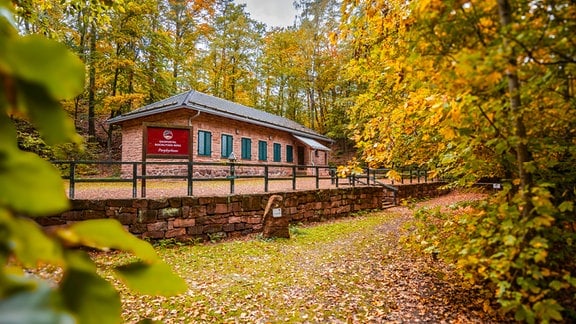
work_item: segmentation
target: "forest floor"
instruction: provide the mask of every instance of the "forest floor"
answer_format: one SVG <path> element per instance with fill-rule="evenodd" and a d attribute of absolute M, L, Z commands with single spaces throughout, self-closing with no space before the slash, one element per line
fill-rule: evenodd
<path fill-rule="evenodd" d="M 480 295 L 478 289 L 465 285 L 449 265 L 406 248 L 401 239 L 412 227 L 414 208 L 396 207 L 383 211 L 366 213 L 325 223 L 293 227 L 291 240 L 264 240 L 256 236 L 229 241 L 181 246 L 173 242 L 161 242 L 156 246 L 158 252 L 188 284 L 188 293 L 174 297 L 137 296 L 130 293 L 121 284 L 117 283 L 122 295 L 125 321 L 134 323 L 146 318 L 172 323 L 438 323 L 500 323 L 510 321 L 495 312 L 487 297 Z M 447 206 L 461 201 L 480 199 L 482 195 L 475 193 L 453 193 L 445 196 L 418 203 L 415 207 L 434 206 Z M 127 255 L 120 253 L 97 253 L 94 260 L 106 270 L 126 260 Z"/>

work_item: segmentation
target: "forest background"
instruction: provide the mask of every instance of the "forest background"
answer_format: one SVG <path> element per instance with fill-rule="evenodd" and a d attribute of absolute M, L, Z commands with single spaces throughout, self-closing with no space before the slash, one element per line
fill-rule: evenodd
<path fill-rule="evenodd" d="M 288 28 L 271 28 L 249 17 L 245 7 L 228 0 L 112 1 L 108 3 L 91 1 L 48 1 L 18 1 L 18 24 L 23 34 L 40 34 L 63 43 L 78 55 L 86 65 L 86 86 L 83 94 L 65 104 L 65 108 L 73 119 L 76 127 L 90 145 L 85 158 L 118 158 L 115 130 L 105 123 L 107 119 L 179 93 L 192 89 L 292 119 L 321 133 L 347 144 L 350 133 L 347 129 L 346 109 L 350 104 L 350 84 L 341 73 L 346 59 L 344 48 L 333 40 L 339 25 L 340 5 L 337 1 L 298 1 L 294 3 L 301 13 Z M 45 149 L 37 139 L 24 136 L 21 146 L 40 152 L 49 158 L 66 159 L 79 154 L 64 147 L 59 150 Z"/>
<path fill-rule="evenodd" d="M 86 67 L 86 86 L 82 95 L 63 103 L 89 147 L 85 154 L 105 158 L 114 157 L 114 130 L 105 123 L 106 119 L 191 88 L 289 118 L 343 143 L 354 142 L 361 163 L 372 166 L 422 164 L 452 180 L 453 185 L 467 186 L 483 178 L 503 180 L 504 190 L 470 214 L 458 216 L 422 233 L 426 250 L 438 252 L 455 263 L 469 281 L 485 284 L 505 310 L 514 310 L 518 320 L 575 318 L 576 218 L 573 204 L 576 197 L 576 113 L 575 84 L 576 64 L 576 6 L 573 0 L 424 1 L 304 0 L 294 2 L 300 13 L 292 27 L 270 29 L 249 17 L 244 7 L 229 0 L 197 1 L 57 1 L 16 1 L 19 30 L 24 34 L 40 34 L 64 44 L 81 58 Z M 49 158 L 79 157 L 70 146 L 43 147 L 28 127 L 21 127 L 20 146 Z M 433 213 L 425 217 L 443 218 Z"/>

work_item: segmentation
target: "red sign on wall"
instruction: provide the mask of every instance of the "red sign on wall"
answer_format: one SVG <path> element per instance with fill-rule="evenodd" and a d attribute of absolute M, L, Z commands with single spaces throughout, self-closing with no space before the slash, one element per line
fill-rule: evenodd
<path fill-rule="evenodd" d="M 189 157 L 190 129 L 188 128 L 160 127 L 154 126 L 147 126 L 147 148 L 146 155 L 156 155 L 178 157 Z"/>

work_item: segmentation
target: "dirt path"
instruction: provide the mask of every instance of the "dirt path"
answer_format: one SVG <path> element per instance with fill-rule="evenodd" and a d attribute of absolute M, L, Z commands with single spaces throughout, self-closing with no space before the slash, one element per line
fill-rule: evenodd
<path fill-rule="evenodd" d="M 331 262 L 314 262 L 302 264 L 311 279 L 323 273 L 327 282 L 320 281 L 315 285 L 329 287 L 327 292 L 320 291 L 314 301 L 325 309 L 339 303 L 340 311 L 348 313 L 347 321 L 357 323 L 371 322 L 380 323 L 502 323 L 502 319 L 483 311 L 484 299 L 476 295 L 474 291 L 467 290 L 458 285 L 456 276 L 442 263 L 425 256 L 410 255 L 399 242 L 404 226 L 413 219 L 412 212 L 408 207 L 396 207 L 386 212 L 393 214 L 388 220 L 369 231 L 358 231 L 347 237 L 330 244 L 320 244 L 307 252 L 310 260 L 322 260 L 322 255 L 329 254 L 336 255 Z M 459 201 L 479 198 L 478 194 L 462 194 L 455 193 L 418 204 L 418 206 L 447 206 Z"/>
<path fill-rule="evenodd" d="M 397 207 L 389 210 L 401 216 L 379 227 L 383 234 L 383 243 L 388 245 L 390 262 L 386 264 L 382 272 L 386 275 L 384 281 L 390 282 L 389 295 L 395 303 L 388 314 L 382 318 L 383 322 L 412 323 L 416 322 L 435 323 L 501 323 L 505 320 L 496 317 L 496 314 L 489 314 L 483 310 L 484 299 L 475 292 L 464 288 L 458 284 L 459 278 L 444 264 L 440 261 L 435 261 L 428 257 L 411 255 L 403 251 L 398 241 L 403 225 L 413 219 L 412 211 L 406 207 Z M 475 199 L 480 198 L 475 194 L 462 194 L 454 193 L 449 195 L 437 198 L 418 204 L 418 207 L 429 206 L 447 206 L 459 201 Z"/>

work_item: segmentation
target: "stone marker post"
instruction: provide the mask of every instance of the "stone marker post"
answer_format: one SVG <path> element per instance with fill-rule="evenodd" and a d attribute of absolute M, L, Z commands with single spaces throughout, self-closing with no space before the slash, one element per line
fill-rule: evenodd
<path fill-rule="evenodd" d="M 263 238 L 290 238 L 289 227 L 289 220 L 287 216 L 283 214 L 284 206 L 283 197 L 279 195 L 272 195 L 269 199 L 266 207 L 264 212 L 263 221 Z"/>

